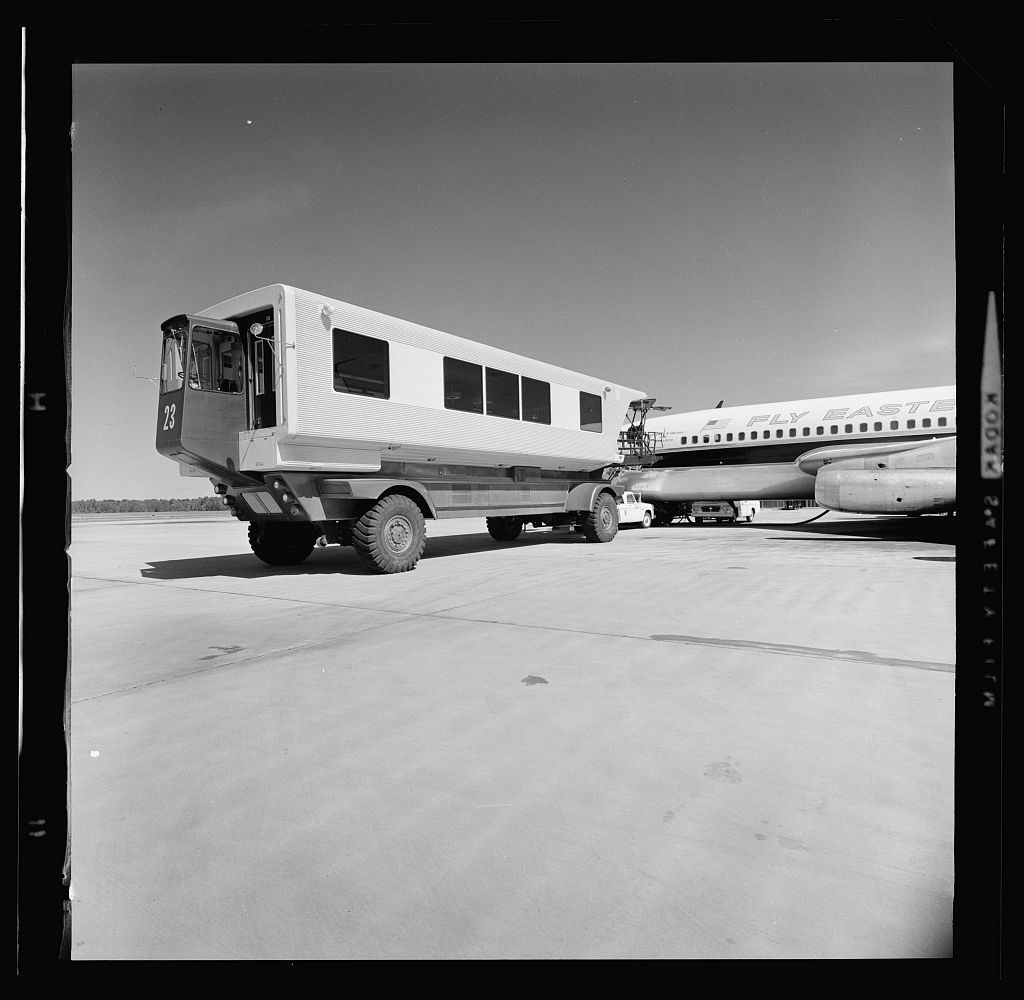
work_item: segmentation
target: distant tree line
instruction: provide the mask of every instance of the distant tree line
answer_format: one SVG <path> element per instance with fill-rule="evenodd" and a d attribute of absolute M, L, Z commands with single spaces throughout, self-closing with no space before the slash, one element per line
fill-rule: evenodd
<path fill-rule="evenodd" d="M 72 514 L 91 513 L 171 512 L 182 511 L 222 511 L 226 510 L 219 496 L 176 499 L 130 499 L 72 500 L 71 508 Z"/>

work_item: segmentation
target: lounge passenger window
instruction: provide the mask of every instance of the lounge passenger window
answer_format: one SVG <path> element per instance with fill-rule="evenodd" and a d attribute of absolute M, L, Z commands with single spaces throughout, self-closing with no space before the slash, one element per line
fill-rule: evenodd
<path fill-rule="evenodd" d="M 551 424 L 550 383 L 523 376 L 521 380 L 522 384 L 522 420 L 546 424 Z"/>
<path fill-rule="evenodd" d="M 580 430 L 602 433 L 602 398 L 595 394 L 580 391 Z"/>
<path fill-rule="evenodd" d="M 481 366 L 451 358 L 445 357 L 443 362 L 444 372 L 444 404 L 446 408 L 467 412 L 483 414 L 484 410 L 483 401 L 483 372 Z"/>
<path fill-rule="evenodd" d="M 335 391 L 340 392 L 386 399 L 390 398 L 389 345 L 387 341 L 333 328 L 333 384 Z"/>
<path fill-rule="evenodd" d="M 518 375 L 494 369 L 486 368 L 486 414 L 515 419 L 519 419 L 520 414 L 519 397 L 519 379 Z"/>

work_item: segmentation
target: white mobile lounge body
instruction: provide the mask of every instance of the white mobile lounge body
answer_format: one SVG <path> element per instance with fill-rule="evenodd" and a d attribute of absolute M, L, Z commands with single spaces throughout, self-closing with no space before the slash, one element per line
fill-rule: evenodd
<path fill-rule="evenodd" d="M 626 490 L 640 491 L 656 508 L 658 524 L 689 513 L 694 502 L 740 496 L 752 499 L 813 499 L 824 508 L 846 512 L 914 515 L 952 512 L 956 505 L 956 390 L 954 385 L 711 409 L 653 417 L 632 433 L 633 442 L 643 439 L 643 468 L 622 471 L 616 481 Z"/>
<path fill-rule="evenodd" d="M 413 569 L 425 545 L 425 519 L 483 516 L 494 539 L 513 541 L 527 525 L 578 525 L 589 542 L 611 541 L 617 529 L 616 500 L 621 491 L 604 470 L 621 463 L 616 440 L 628 406 L 641 392 L 283 284 L 275 284 L 239 295 L 195 314 L 175 316 L 164 323 L 156 446 L 160 453 L 178 462 L 186 475 L 207 476 L 237 519 L 249 522 L 249 540 L 255 555 L 273 566 L 302 562 L 317 544 L 351 544 L 363 563 L 381 573 Z"/>

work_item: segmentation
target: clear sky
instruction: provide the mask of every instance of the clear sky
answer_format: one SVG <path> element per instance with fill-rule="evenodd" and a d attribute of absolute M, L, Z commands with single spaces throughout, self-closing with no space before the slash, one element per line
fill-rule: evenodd
<path fill-rule="evenodd" d="M 72 497 L 78 499 L 204 496 L 213 492 L 207 479 L 187 479 L 154 449 L 158 393 L 150 380 L 158 374 L 160 322 L 268 283 L 283 282 L 643 390 L 676 410 L 952 383 L 955 379 L 953 72 L 950 63 L 657 64 L 76 65 L 73 74 L 72 229 Z"/>

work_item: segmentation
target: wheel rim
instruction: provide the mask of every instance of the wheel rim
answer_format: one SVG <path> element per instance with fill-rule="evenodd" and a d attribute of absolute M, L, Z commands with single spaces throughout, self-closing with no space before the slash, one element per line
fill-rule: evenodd
<path fill-rule="evenodd" d="M 605 530 L 609 530 L 612 526 L 612 514 L 609 506 L 603 506 L 599 513 L 600 521 L 602 526 Z"/>
<path fill-rule="evenodd" d="M 410 548 L 414 537 L 414 528 L 411 520 L 403 515 L 395 515 L 389 519 L 385 525 L 383 533 L 383 542 L 388 551 L 395 554 L 402 554 Z"/>

